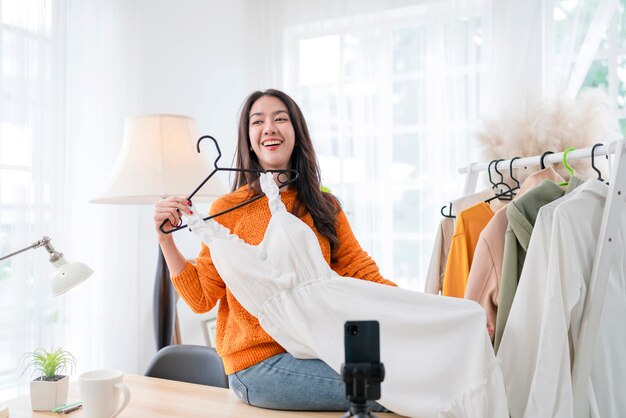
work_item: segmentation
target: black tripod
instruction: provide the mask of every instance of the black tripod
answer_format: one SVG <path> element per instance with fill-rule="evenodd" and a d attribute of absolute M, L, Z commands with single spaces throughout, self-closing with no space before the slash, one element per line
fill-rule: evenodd
<path fill-rule="evenodd" d="M 367 404 L 367 400 L 376 400 L 380 398 L 381 393 L 380 384 L 384 379 L 385 370 L 383 363 L 343 363 L 341 369 L 341 373 L 346 386 L 346 395 L 350 403 L 350 408 L 341 418 L 347 418 L 351 417 L 360 418 L 376 417 L 371 411 Z"/>

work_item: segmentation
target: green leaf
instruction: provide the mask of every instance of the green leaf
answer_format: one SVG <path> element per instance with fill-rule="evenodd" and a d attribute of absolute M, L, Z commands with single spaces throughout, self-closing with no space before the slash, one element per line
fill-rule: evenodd
<path fill-rule="evenodd" d="M 34 374 L 39 373 L 44 380 L 51 380 L 55 377 L 66 371 L 71 373 L 74 369 L 76 362 L 75 357 L 70 353 L 60 348 L 53 348 L 49 351 L 39 348 L 32 352 L 25 353 L 21 361 L 22 374 L 29 370 Z"/>

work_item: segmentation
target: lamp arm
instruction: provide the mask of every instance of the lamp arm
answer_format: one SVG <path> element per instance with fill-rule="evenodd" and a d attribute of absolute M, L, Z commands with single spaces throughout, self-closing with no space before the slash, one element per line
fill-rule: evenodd
<path fill-rule="evenodd" d="M 4 260 L 28 250 L 38 248 L 44 246 L 50 255 L 50 261 L 54 262 L 61 258 L 63 254 L 55 250 L 50 243 L 51 239 L 47 236 L 43 236 L 39 241 L 35 242 L 29 246 L 12 253 L 0 257 L 0 261 Z"/>

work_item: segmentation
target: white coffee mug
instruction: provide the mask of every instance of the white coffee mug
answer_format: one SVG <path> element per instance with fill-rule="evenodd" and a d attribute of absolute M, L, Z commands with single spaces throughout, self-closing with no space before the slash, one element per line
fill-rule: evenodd
<path fill-rule="evenodd" d="M 81 397 L 83 403 L 84 413 L 86 418 L 115 418 L 128 404 L 131 397 L 130 392 L 126 385 L 122 383 L 123 377 L 123 372 L 118 370 L 97 370 L 84 373 L 79 376 L 79 385 Z M 120 405 L 120 392 L 123 398 Z"/>

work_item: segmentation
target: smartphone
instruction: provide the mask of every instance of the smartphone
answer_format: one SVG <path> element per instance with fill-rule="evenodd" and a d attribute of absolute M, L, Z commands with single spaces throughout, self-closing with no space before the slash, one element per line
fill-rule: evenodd
<path fill-rule="evenodd" d="M 379 322 L 373 320 L 371 321 L 347 321 L 344 326 L 345 365 L 359 363 L 369 363 L 381 368 L 380 361 Z M 380 379 L 369 380 L 366 388 L 365 399 L 370 400 L 375 400 L 380 399 L 381 393 L 381 388 Z M 346 385 L 346 392 L 348 396 L 352 393 L 353 388 Z"/>
<path fill-rule="evenodd" d="M 348 321 L 345 323 L 344 336 L 345 358 L 345 363 L 380 363 L 379 325 L 378 321 Z"/>

